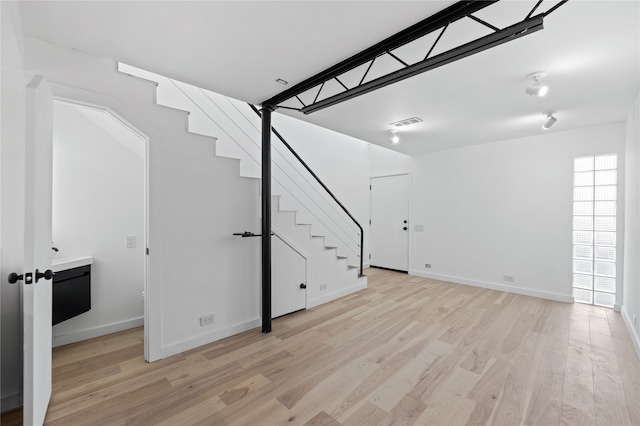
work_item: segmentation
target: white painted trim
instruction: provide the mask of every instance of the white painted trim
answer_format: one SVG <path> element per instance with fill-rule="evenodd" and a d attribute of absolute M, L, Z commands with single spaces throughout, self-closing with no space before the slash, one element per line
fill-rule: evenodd
<path fill-rule="evenodd" d="M 529 288 L 517 287 L 501 284 L 475 280 L 445 275 L 429 273 L 425 273 L 421 271 L 414 270 L 410 270 L 408 274 L 416 276 L 450 282 L 458 284 L 471 286 L 495 290 L 518 294 L 567 303 L 574 303 L 574 298 L 570 295 L 561 294 L 541 291 Z"/>
<path fill-rule="evenodd" d="M 374 178 L 389 177 L 405 175 L 409 175 L 411 174 L 410 171 L 405 171 L 407 172 L 401 172 L 385 174 L 375 175 L 370 176 L 370 179 Z"/>
<path fill-rule="evenodd" d="M 162 348 L 160 359 L 166 358 L 170 356 L 174 355 L 205 345 L 243 332 L 261 326 L 261 318 L 257 318 L 246 322 L 235 324 L 225 328 L 219 329 L 192 339 L 185 340 Z"/>
<path fill-rule="evenodd" d="M 375 178 L 379 178 L 399 176 L 407 176 L 409 180 L 408 185 L 408 209 L 407 226 L 408 230 L 407 247 L 407 269 L 410 270 L 411 266 L 412 238 L 412 234 L 411 230 L 412 224 L 412 174 L 408 170 L 408 172 L 385 174 L 373 176 L 369 177 L 370 186 L 369 199 L 369 222 L 368 226 L 369 238 L 369 261 L 371 257 L 371 219 L 372 215 L 371 208 L 372 180 Z M 363 264 L 363 269 L 366 267 L 370 267 L 370 262 L 365 267 Z"/>
<path fill-rule="evenodd" d="M 156 248 L 162 247 L 161 233 L 152 231 L 162 228 L 160 215 L 155 215 L 154 220 L 158 225 L 152 226 L 150 219 L 150 212 L 152 208 L 150 190 L 150 140 L 160 141 L 164 137 L 156 131 L 154 127 L 144 123 L 134 124 L 124 118 L 126 116 L 135 117 L 129 106 L 106 94 L 72 86 L 61 82 L 49 81 L 50 86 L 56 100 L 107 110 L 112 114 L 120 119 L 124 124 L 140 133 L 145 140 L 145 156 L 144 160 L 145 174 L 144 190 L 145 204 L 144 221 L 145 233 L 144 237 L 145 249 L 150 247 L 155 243 Z M 152 267 L 152 260 L 150 256 L 145 254 L 145 262 L 144 287 L 145 291 L 144 308 L 144 357 L 146 361 L 151 362 L 161 359 L 162 337 L 162 278 L 161 267 Z M 154 254 L 153 265 L 163 265 L 162 250 L 155 250 Z M 115 113 L 116 110 L 123 114 Z"/>
<path fill-rule="evenodd" d="M 621 312 L 621 305 L 617 304 L 614 304 L 613 310 L 616 312 Z"/>
<path fill-rule="evenodd" d="M 0 402 L 2 410 L 3 413 L 14 409 L 22 406 L 23 404 L 22 397 L 20 391 L 17 391 L 9 395 L 2 396 Z"/>
<path fill-rule="evenodd" d="M 137 327 L 144 326 L 144 317 L 140 317 L 103 326 L 93 328 L 56 336 L 53 337 L 52 342 L 52 347 L 56 347 L 89 339 L 117 332 Z"/>
<path fill-rule="evenodd" d="M 624 306 L 623 306 L 621 310 L 622 316 L 635 348 L 638 356 L 640 359 L 640 336 L 636 332 L 634 326 L 633 328 L 632 320 Z"/>
<path fill-rule="evenodd" d="M 368 281 L 366 276 L 358 278 L 357 282 L 353 285 L 335 292 L 330 293 L 317 298 L 313 299 L 307 301 L 307 309 L 309 309 L 348 295 L 367 288 Z"/>

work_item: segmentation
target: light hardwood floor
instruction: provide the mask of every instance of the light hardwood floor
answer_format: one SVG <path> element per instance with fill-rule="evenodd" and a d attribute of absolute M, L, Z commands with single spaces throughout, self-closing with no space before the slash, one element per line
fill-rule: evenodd
<path fill-rule="evenodd" d="M 50 425 L 213 425 L 222 424 L 257 425 L 297 424 L 320 425 L 460 425 L 471 424 L 530 425 L 640 425 L 640 363 L 620 314 L 611 310 L 579 304 L 574 305 L 415 277 L 383 270 L 368 269 L 370 288 L 319 307 L 276 319 L 271 334 L 263 334 L 257 329 L 149 365 L 142 360 L 142 329 L 136 329 L 54 349 L 53 394 L 46 421 Z"/>

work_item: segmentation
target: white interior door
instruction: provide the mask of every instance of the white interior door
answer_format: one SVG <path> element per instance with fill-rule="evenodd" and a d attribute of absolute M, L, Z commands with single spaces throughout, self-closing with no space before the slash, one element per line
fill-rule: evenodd
<path fill-rule="evenodd" d="M 53 100 L 51 92 L 43 77 L 35 76 L 27 86 L 26 98 L 25 169 L 25 204 L 24 275 L 32 274 L 31 280 L 26 279 L 22 280 L 24 370 L 23 375 L 24 425 L 38 425 L 43 424 L 51 395 L 52 307 L 51 253 L 52 213 L 52 114 Z"/>
<path fill-rule="evenodd" d="M 403 271 L 408 271 L 409 197 L 409 175 L 398 175 L 394 176 L 371 178 L 371 226 L 370 235 L 371 257 L 370 262 L 371 266 L 380 267 Z"/>
<path fill-rule="evenodd" d="M 306 308 L 306 259 L 277 236 L 271 239 L 272 243 L 272 318 L 277 317 Z"/>

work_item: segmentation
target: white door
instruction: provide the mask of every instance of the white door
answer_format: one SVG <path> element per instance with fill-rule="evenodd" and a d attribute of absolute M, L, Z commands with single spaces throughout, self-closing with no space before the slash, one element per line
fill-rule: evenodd
<path fill-rule="evenodd" d="M 24 274 L 32 273 L 32 283 L 28 283 L 26 279 L 21 282 L 23 306 L 23 375 L 23 404 L 25 425 L 39 425 L 43 423 L 51 395 L 52 307 L 51 252 L 52 218 L 52 114 L 53 100 L 51 92 L 43 77 L 35 76 L 27 86 L 26 97 L 25 170 L 25 205 Z"/>
<path fill-rule="evenodd" d="M 272 241 L 272 318 L 278 317 L 293 312 L 301 310 L 306 308 L 306 259 L 276 235 L 270 241 Z"/>
<path fill-rule="evenodd" d="M 371 178 L 371 214 L 370 237 L 371 257 L 370 262 L 371 266 L 386 268 L 408 272 L 408 245 L 409 223 L 409 175 L 398 175 L 394 176 Z"/>

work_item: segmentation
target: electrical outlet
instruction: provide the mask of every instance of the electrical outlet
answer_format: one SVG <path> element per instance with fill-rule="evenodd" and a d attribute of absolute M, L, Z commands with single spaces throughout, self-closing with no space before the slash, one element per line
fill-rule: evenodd
<path fill-rule="evenodd" d="M 129 248 L 135 248 L 136 246 L 136 236 L 127 236 L 126 239 L 126 247 Z"/>
<path fill-rule="evenodd" d="M 431 264 L 425 264 L 426 269 L 427 268 L 431 268 Z"/>
<path fill-rule="evenodd" d="M 515 277 L 511 275 L 504 275 L 504 281 L 509 282 L 515 282 Z"/>
<path fill-rule="evenodd" d="M 200 326 L 204 326 L 209 325 L 214 323 L 214 314 L 209 314 L 211 315 L 208 315 L 200 317 Z"/>
<path fill-rule="evenodd" d="M 142 291 L 141 297 L 144 301 L 145 297 L 145 291 Z"/>
<path fill-rule="evenodd" d="M 327 284 L 325 283 L 323 284 L 321 284 L 320 287 L 320 291 L 325 291 L 327 288 Z"/>

